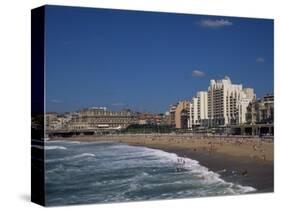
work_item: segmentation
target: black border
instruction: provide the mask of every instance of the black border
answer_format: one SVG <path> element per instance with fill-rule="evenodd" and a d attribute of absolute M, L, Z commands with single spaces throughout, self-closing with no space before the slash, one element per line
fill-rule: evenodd
<path fill-rule="evenodd" d="M 45 166 L 44 162 L 45 158 L 44 149 L 45 132 L 44 128 L 45 118 L 44 113 L 45 109 L 44 92 L 45 85 L 44 74 L 45 58 L 44 54 L 45 42 L 45 6 L 44 6 L 31 10 L 31 116 L 32 120 L 31 131 L 31 145 L 40 145 L 42 148 L 37 148 L 31 147 L 31 201 L 41 205 L 45 205 Z"/>

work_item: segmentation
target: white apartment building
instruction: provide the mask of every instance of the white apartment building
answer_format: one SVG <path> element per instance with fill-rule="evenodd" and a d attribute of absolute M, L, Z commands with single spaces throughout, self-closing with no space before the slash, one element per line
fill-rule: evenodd
<path fill-rule="evenodd" d="M 208 126 L 208 92 L 204 91 L 197 92 L 198 105 L 197 103 L 198 122 L 200 125 L 200 126 L 204 127 Z"/>
<path fill-rule="evenodd" d="M 193 97 L 191 103 L 190 102 L 189 113 L 190 114 L 188 117 L 187 124 L 188 128 L 203 126 L 201 127 L 207 127 L 208 125 L 208 93 L 205 91 L 200 91 L 199 93 L 198 91 L 196 97 Z"/>
<path fill-rule="evenodd" d="M 243 89 L 242 84 L 232 84 L 230 78 L 226 76 L 224 79 L 218 80 L 211 80 L 210 85 L 208 89 L 208 112 L 209 126 L 214 127 L 221 126 L 225 126 L 231 124 L 241 124 L 245 122 L 246 114 L 246 110 L 248 105 L 251 101 L 255 99 L 254 89 L 248 88 Z"/>
<path fill-rule="evenodd" d="M 189 127 L 193 127 L 198 126 L 199 122 L 198 117 L 198 99 L 197 97 L 193 97 L 190 105 L 190 117 L 188 125 Z"/>
<path fill-rule="evenodd" d="M 256 99 L 256 97 L 252 88 L 244 88 L 240 99 L 238 103 L 238 113 L 237 124 L 241 124 L 246 122 L 246 118 L 247 108 L 252 101 Z"/>

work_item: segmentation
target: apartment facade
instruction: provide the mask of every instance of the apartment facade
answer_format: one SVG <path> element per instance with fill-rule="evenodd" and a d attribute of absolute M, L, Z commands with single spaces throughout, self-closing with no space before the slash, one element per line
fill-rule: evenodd
<path fill-rule="evenodd" d="M 198 92 L 197 93 L 197 97 L 198 101 L 197 106 L 197 110 L 198 118 L 197 116 L 198 121 L 198 125 L 202 127 L 207 127 L 208 125 L 208 92 L 204 91 L 200 91 Z"/>
<path fill-rule="evenodd" d="M 267 95 L 259 99 L 254 101 L 249 104 L 247 108 L 246 118 L 246 122 L 249 124 L 273 124 L 274 122 L 274 96 L 272 95 Z"/>
<path fill-rule="evenodd" d="M 68 124 L 69 122 L 72 118 L 72 113 L 67 113 L 61 114 L 53 112 L 49 112 L 45 114 L 46 118 L 46 130 L 52 131 L 53 130 L 67 129 Z"/>
<path fill-rule="evenodd" d="M 208 127 L 216 127 L 230 125 L 242 124 L 246 122 L 246 117 L 247 107 L 251 101 L 253 101 L 255 98 L 254 90 L 251 88 L 243 88 L 242 84 L 232 84 L 230 78 L 226 76 L 224 79 L 218 80 L 211 80 L 208 90 Z"/>
<path fill-rule="evenodd" d="M 188 117 L 188 121 L 187 119 L 188 125 L 187 123 L 188 128 L 192 128 L 197 127 L 199 122 L 198 117 L 198 99 L 197 97 L 193 97 L 191 101 L 189 109 L 189 113 L 190 115 Z"/>
<path fill-rule="evenodd" d="M 185 127 L 186 123 L 183 119 L 184 119 L 188 118 L 185 116 L 186 112 L 189 108 L 190 103 L 188 101 L 184 100 L 185 101 L 180 101 L 177 103 L 171 106 L 169 111 L 170 115 L 171 126 L 175 128 L 180 129 Z"/>
<path fill-rule="evenodd" d="M 91 129 L 102 129 L 113 128 L 120 129 L 125 128 L 132 124 L 136 124 L 137 122 L 137 115 L 130 110 L 114 111 L 107 110 L 105 107 L 94 107 L 92 108 L 84 109 L 78 112 L 77 116 L 73 117 L 69 123 L 68 124 L 68 129 L 72 130 Z"/>
<path fill-rule="evenodd" d="M 196 96 L 192 98 L 190 102 L 186 101 L 188 100 L 178 102 L 177 104 L 171 106 L 170 109 L 171 126 L 177 128 L 195 128 L 202 127 L 200 128 L 217 127 L 224 127 L 228 125 L 237 125 L 245 123 L 247 122 L 246 116 L 248 109 L 249 104 L 255 100 L 256 96 L 253 88 L 243 88 L 242 84 L 233 84 L 230 79 L 227 75 L 224 79 L 216 80 L 210 80 L 210 84 L 207 91 L 201 91 L 197 92 Z"/>
<path fill-rule="evenodd" d="M 143 113 L 137 113 L 138 124 L 143 125 L 147 124 L 160 125 L 168 125 L 170 124 L 169 113 L 168 114 L 164 113 L 159 113 L 157 114 L 153 113 L 149 113 L 145 112 Z"/>

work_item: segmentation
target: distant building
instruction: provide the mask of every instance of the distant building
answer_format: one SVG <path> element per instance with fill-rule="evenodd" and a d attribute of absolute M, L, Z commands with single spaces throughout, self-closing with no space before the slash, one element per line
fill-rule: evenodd
<path fill-rule="evenodd" d="M 240 125 L 247 122 L 246 117 L 248 105 L 255 100 L 256 96 L 253 88 L 243 88 L 242 84 L 232 84 L 230 78 L 226 76 L 224 79 L 218 80 L 210 80 L 210 84 L 207 91 L 201 91 L 197 92 L 196 96 L 192 98 L 190 102 L 186 100 L 178 102 L 170 107 L 170 114 L 171 126 L 180 129 L 189 128 L 187 129 L 195 128 L 224 127 L 230 125 Z"/>
<path fill-rule="evenodd" d="M 165 117 L 163 121 L 164 123 L 162 124 L 166 125 L 170 125 L 171 127 L 171 115 L 169 111 L 166 111 L 164 114 Z"/>
<path fill-rule="evenodd" d="M 274 96 L 272 95 L 267 95 L 257 100 L 250 103 L 247 108 L 247 112 L 246 119 L 247 123 L 252 124 L 273 124 L 274 122 Z"/>
<path fill-rule="evenodd" d="M 98 107 L 94 107 L 92 108 L 84 109 L 78 112 L 76 116 L 74 116 L 68 124 L 68 129 L 74 130 L 89 129 L 102 129 L 113 128 L 120 129 L 125 128 L 132 124 L 136 124 L 137 123 L 137 119 L 135 113 L 134 113 L 130 110 L 125 110 L 119 111 L 117 112 L 108 110 L 104 107 L 96 108 Z"/>
<path fill-rule="evenodd" d="M 198 122 L 201 127 L 207 127 L 208 125 L 208 92 L 204 91 L 201 91 L 197 92 L 198 103 L 198 107 L 197 111 L 198 115 Z"/>
<path fill-rule="evenodd" d="M 256 96 L 255 97 L 254 90 L 251 88 L 244 88 L 238 101 L 238 113 L 236 117 L 236 124 L 242 124 L 246 122 L 246 119 L 247 109 L 250 103 L 255 100 Z"/>
<path fill-rule="evenodd" d="M 158 113 L 160 114 L 149 113 L 145 112 L 147 113 L 137 113 L 138 124 L 143 125 L 147 124 L 164 125 L 170 125 L 170 114 L 168 113 Z"/>
<path fill-rule="evenodd" d="M 58 119 L 58 113 L 53 112 L 49 112 L 47 113 L 46 114 L 46 129 L 49 130 L 55 130 L 61 128 L 61 124 L 59 120 Z"/>
<path fill-rule="evenodd" d="M 155 115 L 156 114 L 148 113 L 149 112 L 146 112 L 142 113 L 137 113 L 138 124 L 142 125 L 149 124 L 156 124 Z"/>
<path fill-rule="evenodd" d="M 210 85 L 208 89 L 208 112 L 209 126 L 212 127 L 241 124 L 246 121 L 246 109 L 250 102 L 255 99 L 255 95 L 253 89 L 249 88 L 243 89 L 242 84 L 232 84 L 230 78 L 226 76 L 223 80 L 211 80 Z"/>
<path fill-rule="evenodd" d="M 53 112 L 48 112 L 50 113 L 46 113 L 46 130 L 52 130 L 67 129 L 68 127 L 68 123 L 71 121 L 72 117 L 72 113 L 68 113 L 60 114 Z"/>
<path fill-rule="evenodd" d="M 169 125 L 170 121 L 170 114 L 168 113 L 158 113 L 160 114 L 156 114 L 155 117 L 155 123 L 158 125 Z"/>
<path fill-rule="evenodd" d="M 184 109 L 181 112 L 180 116 L 181 126 L 180 124 L 181 129 L 186 129 L 190 128 L 191 124 L 190 119 L 190 113 L 191 115 L 190 107 L 188 107 Z"/>
<path fill-rule="evenodd" d="M 183 127 L 187 124 L 181 119 L 186 118 L 182 112 L 184 111 L 182 110 L 188 110 L 189 108 L 190 103 L 188 101 L 184 100 L 185 101 L 180 101 L 176 104 L 171 106 L 169 111 L 170 115 L 171 126 L 178 129 L 184 128 Z"/>
<path fill-rule="evenodd" d="M 198 99 L 197 97 L 193 97 L 190 105 L 190 114 L 191 114 L 189 118 L 190 118 L 189 121 L 190 119 L 190 124 L 188 126 L 192 128 L 193 128 L 197 127 L 199 122 L 198 117 Z"/>
<path fill-rule="evenodd" d="M 187 124 L 188 128 L 205 127 L 209 126 L 208 125 L 208 93 L 205 91 L 200 91 L 199 93 L 198 91 L 196 97 L 193 97 L 189 107 L 189 111 L 187 114 Z"/>

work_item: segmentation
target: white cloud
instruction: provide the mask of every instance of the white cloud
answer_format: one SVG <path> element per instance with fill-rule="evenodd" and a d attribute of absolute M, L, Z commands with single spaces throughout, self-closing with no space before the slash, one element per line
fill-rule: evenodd
<path fill-rule="evenodd" d="M 195 77 L 204 77 L 206 75 L 203 71 L 197 70 L 193 70 L 192 72 L 192 76 Z"/>
<path fill-rule="evenodd" d="M 266 60 L 262 57 L 258 57 L 256 60 L 257 63 L 264 63 L 265 61 Z"/>
<path fill-rule="evenodd" d="M 219 28 L 231 26 L 234 24 L 232 22 L 226 19 L 221 19 L 213 20 L 207 19 L 205 20 L 201 20 L 199 23 L 200 26 L 203 27 L 207 28 L 211 28 L 216 29 L 214 28 Z"/>

